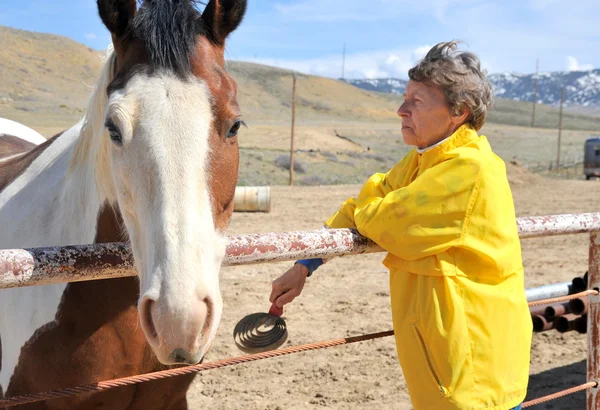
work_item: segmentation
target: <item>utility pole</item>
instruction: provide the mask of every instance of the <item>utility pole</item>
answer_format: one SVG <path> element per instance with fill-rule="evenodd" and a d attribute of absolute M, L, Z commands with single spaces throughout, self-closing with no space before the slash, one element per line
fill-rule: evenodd
<path fill-rule="evenodd" d="M 291 135 L 290 156 L 289 181 L 289 185 L 293 187 L 294 169 L 294 145 L 295 123 L 296 96 L 296 74 L 294 71 L 293 76 L 293 81 L 292 104 L 292 112 Z"/>
<path fill-rule="evenodd" d="M 566 87 L 562 86 L 561 91 L 561 99 L 559 115 L 558 137 L 557 161 L 556 165 L 557 169 L 558 169 L 560 162 L 560 156 L 561 138 L 562 126 L 563 112 L 564 96 L 565 88 Z"/>
<path fill-rule="evenodd" d="M 539 57 L 536 61 L 536 72 L 534 80 L 534 86 L 533 103 L 533 107 L 531 123 L 531 127 L 534 127 L 535 119 L 535 114 L 537 99 L 538 76 L 539 66 Z"/>

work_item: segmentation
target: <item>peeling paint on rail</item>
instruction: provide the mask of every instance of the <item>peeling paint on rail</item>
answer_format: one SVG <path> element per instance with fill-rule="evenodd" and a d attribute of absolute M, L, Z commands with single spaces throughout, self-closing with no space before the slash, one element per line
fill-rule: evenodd
<path fill-rule="evenodd" d="M 135 276 L 134 263 L 129 247 L 122 243 L 90 245 L 26 249 L 0 250 L 0 288 L 41 285 L 45 284 Z M 224 266 L 295 260 L 305 258 L 331 257 L 384 251 L 381 247 L 360 235 L 356 230 L 344 229 L 322 229 L 318 230 L 229 236 Z M 517 227 L 521 238 L 561 235 L 600 231 L 600 213 L 544 216 L 517 218 Z"/>

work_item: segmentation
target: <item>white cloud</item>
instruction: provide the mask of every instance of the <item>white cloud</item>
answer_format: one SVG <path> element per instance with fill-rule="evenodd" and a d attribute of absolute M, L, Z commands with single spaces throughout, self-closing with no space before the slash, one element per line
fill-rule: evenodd
<path fill-rule="evenodd" d="M 419 60 L 425 57 L 426 55 L 433 46 L 434 45 L 427 45 L 419 47 L 418 47 L 413 51 L 412 55 L 414 60 Z"/>
<path fill-rule="evenodd" d="M 97 38 L 97 35 L 94 33 L 85 33 L 84 35 L 86 39 L 92 40 Z"/>
<path fill-rule="evenodd" d="M 576 0 L 577 8 L 572 1 L 558 0 L 494 1 L 490 0 L 421 0 L 416 2 L 407 0 L 275 0 L 270 4 L 263 20 L 255 22 L 252 27 L 259 27 L 245 35 L 243 46 L 235 47 L 235 60 L 254 56 L 253 61 L 271 63 L 309 73 L 337 78 L 341 76 L 341 44 L 346 42 L 354 54 L 347 56 L 345 77 L 374 77 L 388 75 L 404 78 L 411 65 L 423 57 L 434 43 L 455 39 L 463 42 L 458 49 L 471 51 L 477 54 L 488 73 L 506 72 L 533 73 L 539 57 L 541 71 L 552 71 L 600 67 L 600 54 L 594 52 L 600 39 L 596 20 L 600 13 L 600 0 Z M 567 56 L 576 56 L 575 62 L 565 60 Z"/>
<path fill-rule="evenodd" d="M 576 58 L 568 55 L 567 60 L 567 70 L 570 71 L 586 71 L 594 69 L 592 64 L 580 64 Z"/>
<path fill-rule="evenodd" d="M 598 65 L 599 58 L 592 51 L 596 47 L 598 35 L 596 16 L 600 15 L 600 0 L 577 0 L 578 8 L 565 0 L 529 0 L 524 6 L 510 2 L 484 3 L 464 10 L 459 8 L 457 11 L 462 14 L 462 19 L 470 22 L 465 30 L 459 30 L 456 36 L 465 41 L 468 48 L 478 54 L 482 61 L 482 65 L 491 73 L 503 72 L 535 73 L 536 59 L 540 58 L 540 71 L 556 71 L 565 69 L 565 55 L 587 56 L 585 68 Z M 452 17 L 460 18 L 460 13 Z"/>
<path fill-rule="evenodd" d="M 398 50 L 387 50 L 357 53 L 347 55 L 344 68 L 345 78 L 387 78 L 391 77 L 398 78 L 407 78 L 407 72 L 418 60 L 422 58 L 430 48 L 429 46 L 421 46 L 414 49 Z M 335 78 L 342 77 L 342 57 L 338 55 L 333 55 L 320 58 L 300 60 L 296 59 L 243 59 L 252 62 L 295 70 L 302 73 Z"/>

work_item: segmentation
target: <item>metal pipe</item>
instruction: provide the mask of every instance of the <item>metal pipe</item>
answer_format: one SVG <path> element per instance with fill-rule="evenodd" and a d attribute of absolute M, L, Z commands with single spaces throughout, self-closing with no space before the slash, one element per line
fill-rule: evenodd
<path fill-rule="evenodd" d="M 103 244 L 101 245 L 88 245 L 44 248 L 5 250 L 0 252 L 0 288 L 6 288 L 91 280 L 123 277 L 136 275 L 132 257 L 129 247 L 124 244 Z"/>
<path fill-rule="evenodd" d="M 571 282 L 563 282 L 529 289 L 526 290 L 526 297 L 528 302 L 530 302 L 564 296 L 571 294 Z"/>
<path fill-rule="evenodd" d="M 583 334 L 587 333 L 587 315 L 583 315 L 581 316 L 575 320 L 575 329 L 578 333 Z"/>
<path fill-rule="evenodd" d="M 582 315 L 587 314 L 588 310 L 588 299 L 586 298 L 576 298 L 578 299 L 573 299 L 568 302 L 570 311 L 575 314 L 580 315 Z"/>
<path fill-rule="evenodd" d="M 600 213 L 585 213 L 583 214 L 566 214 L 546 216 L 524 217 L 517 218 L 517 222 L 520 238 L 531 238 L 543 236 L 549 236 L 570 234 L 590 232 L 600 229 Z"/>
<path fill-rule="evenodd" d="M 578 293 L 583 291 L 587 289 L 587 280 L 584 278 L 580 277 L 577 277 L 573 278 L 572 283 L 573 293 Z"/>
<path fill-rule="evenodd" d="M 73 246 L 24 249 L 0 250 L 0 288 L 5 288 L 123 277 L 137 275 L 134 269 L 133 258 L 129 246 L 123 243 L 110 244 L 82 245 Z M 323 229 L 316 231 L 305 231 L 229 236 L 223 266 L 229 266 L 320 257 L 328 257 L 378 252 L 382 251 L 375 243 L 358 234 L 357 230 L 341 229 Z"/>
<path fill-rule="evenodd" d="M 537 315 L 532 317 L 533 328 L 534 332 L 541 332 L 549 330 L 553 328 L 554 324 L 552 321 L 548 321 L 544 316 L 540 315 Z"/>
<path fill-rule="evenodd" d="M 226 256 L 222 265 L 229 266 L 280 261 L 289 261 L 298 259 L 319 258 L 381 252 L 384 250 L 372 241 L 362 236 L 354 229 L 322 229 L 314 231 L 301 231 L 242 235 L 229 237 Z"/>
<path fill-rule="evenodd" d="M 64 247 L 39 248 L 26 250 L 18 249 L 0 251 L 0 288 L 37 285 L 64 282 L 135 276 L 132 257 L 129 248 L 126 244 L 101 244 Z M 242 235 L 229 237 L 226 256 L 223 262 L 225 266 L 311 258 L 329 257 L 376 252 L 383 252 L 383 249 L 370 240 L 359 235 L 356 230 L 344 229 L 320 229 L 322 230 Z M 600 213 L 592 214 L 564 215 L 518 218 L 517 223 L 521 237 L 526 238 L 587 232 L 595 229 L 600 230 Z M 568 294 L 568 287 L 555 286 L 544 291 L 529 292 L 526 298 L 530 301 Z"/>
<path fill-rule="evenodd" d="M 554 327 L 557 331 L 561 333 L 565 333 L 571 331 L 575 329 L 574 321 L 579 317 L 573 314 L 565 314 L 567 315 L 557 317 L 553 321 Z"/>
<path fill-rule="evenodd" d="M 559 303 L 557 304 L 550 305 L 545 308 L 544 316 L 549 320 L 553 320 L 557 317 L 562 316 L 571 312 L 569 308 L 569 303 Z"/>
<path fill-rule="evenodd" d="M 532 317 L 540 315 L 540 316 L 544 316 L 546 307 L 542 305 L 543 306 L 533 306 L 529 308 L 530 312 L 530 313 Z"/>

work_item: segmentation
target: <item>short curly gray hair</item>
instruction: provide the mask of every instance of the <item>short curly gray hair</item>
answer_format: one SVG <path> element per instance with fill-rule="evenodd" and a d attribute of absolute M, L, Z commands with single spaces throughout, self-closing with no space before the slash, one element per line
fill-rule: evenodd
<path fill-rule="evenodd" d="M 487 113 L 493 102 L 492 89 L 486 78 L 486 71 L 481 69 L 479 57 L 470 52 L 456 52 L 457 41 L 441 42 L 434 46 L 420 62 L 408 72 L 409 78 L 414 81 L 423 83 L 427 85 L 437 85 L 441 87 L 451 110 L 457 115 L 461 114 L 466 106 L 469 110 L 470 114 L 467 120 L 477 131 L 484 125 Z"/>

